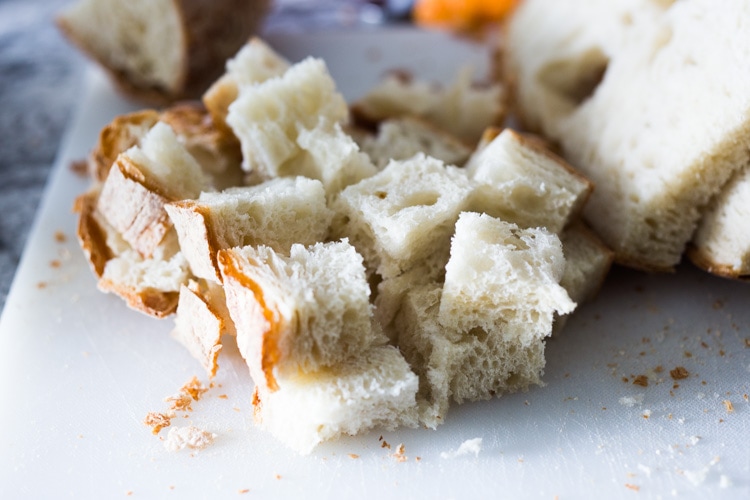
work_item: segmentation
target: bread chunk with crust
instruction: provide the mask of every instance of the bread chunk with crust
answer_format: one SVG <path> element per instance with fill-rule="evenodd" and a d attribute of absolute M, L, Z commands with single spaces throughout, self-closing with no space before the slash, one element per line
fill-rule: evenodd
<path fill-rule="evenodd" d="M 265 245 L 277 252 L 287 254 L 293 243 L 310 245 L 326 239 L 333 213 L 327 206 L 323 187 L 319 181 L 302 177 L 274 179 L 255 186 L 230 188 L 221 192 L 204 192 L 196 199 L 182 200 L 164 205 L 176 229 L 181 246 L 194 274 L 198 277 L 220 283 L 221 275 L 217 265 L 217 252 L 221 249 L 251 245 Z"/>
<path fill-rule="evenodd" d="M 307 248 L 301 245 L 293 245 L 289 256 L 282 255 L 266 246 L 234 248 L 220 251 L 218 261 L 222 274 L 228 308 L 236 327 L 238 346 L 249 367 L 256 385 L 274 391 L 278 389 L 280 378 L 299 371 L 314 372 L 334 367 L 345 360 L 358 356 L 371 346 L 385 343 L 385 338 L 379 329 L 373 329 L 369 287 L 361 257 L 347 241 L 316 244 Z"/>

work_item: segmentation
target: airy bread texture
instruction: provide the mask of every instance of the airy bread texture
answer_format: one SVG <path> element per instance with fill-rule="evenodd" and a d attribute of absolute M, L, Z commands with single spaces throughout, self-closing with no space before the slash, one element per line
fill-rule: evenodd
<path fill-rule="evenodd" d="M 599 67 L 607 67 L 600 84 L 588 96 L 538 123 L 549 137 L 560 142 L 566 157 L 598 186 L 585 209 L 585 217 L 614 251 L 619 262 L 648 270 L 671 270 L 678 262 L 699 221 L 703 209 L 733 173 L 750 163 L 750 153 L 744 140 L 750 133 L 750 92 L 747 86 L 748 68 L 747 31 L 742 20 L 750 17 L 750 4 L 741 0 L 724 1 L 720 10 L 709 0 L 681 0 L 664 9 L 670 2 L 651 2 L 655 8 L 625 17 L 627 29 L 620 29 L 622 43 L 611 51 L 599 44 L 600 38 L 585 35 L 599 23 L 586 23 L 565 11 L 559 16 L 549 15 L 565 1 L 533 0 L 522 4 L 511 22 L 507 45 L 510 73 L 517 75 L 519 95 L 541 85 L 541 66 L 559 61 L 562 55 L 556 47 L 573 31 L 579 59 L 572 56 L 564 62 L 576 74 L 567 80 L 574 82 L 584 74 L 589 62 L 581 62 L 581 54 L 598 53 Z M 542 99 L 519 97 L 523 117 L 531 115 L 536 108 L 546 106 Z M 535 30 L 526 29 L 543 9 L 552 23 L 547 30 L 535 24 Z M 617 9 L 606 18 L 617 16 Z"/>
<path fill-rule="evenodd" d="M 419 154 L 410 159 L 402 161 L 393 161 L 379 173 L 345 189 L 340 195 L 333 207 L 337 214 L 334 220 L 333 234 L 338 237 L 347 237 L 363 256 L 370 271 L 374 271 L 384 278 L 394 277 L 416 265 L 432 254 L 439 246 L 447 246 L 456 220 L 463 209 L 471 190 L 470 183 L 462 171 L 455 167 L 445 165 L 439 160 Z"/>
<path fill-rule="evenodd" d="M 465 167 L 468 174 L 477 184 L 469 206 L 470 210 L 488 214 L 517 224 L 523 227 L 543 227 L 554 233 L 559 233 L 568 223 L 579 215 L 593 188 L 592 184 L 564 161 L 539 145 L 537 141 L 529 139 L 510 129 L 505 129 L 501 132 L 489 128 L 485 133 L 488 142 L 477 149 Z M 496 138 L 488 139 L 497 133 Z"/>
<path fill-rule="evenodd" d="M 217 251 L 227 248 L 263 244 L 278 252 L 287 254 L 294 243 L 309 245 L 325 240 L 334 213 L 327 206 L 323 187 L 319 181 L 302 177 L 274 179 L 252 187 L 233 187 L 221 192 L 204 192 L 196 199 L 181 200 L 167 204 L 165 208 L 177 232 L 181 246 L 195 276 L 220 283 L 221 277 L 217 264 Z"/>
<path fill-rule="evenodd" d="M 237 51 L 259 28 L 271 3 L 267 0 L 215 0 L 211 2 L 200 0 L 132 0 L 125 2 L 114 0 L 79 0 L 59 15 L 57 22 L 62 32 L 82 50 L 105 68 L 124 92 L 149 102 L 162 103 L 197 97 L 220 75 L 225 60 Z"/>
<path fill-rule="evenodd" d="M 202 97 L 203 102 L 211 115 L 216 126 L 223 131 L 232 133 L 226 122 L 229 107 L 237 98 L 242 86 L 256 84 L 281 75 L 289 68 L 291 64 L 259 38 L 253 37 L 249 42 L 242 46 L 240 50 L 226 62 L 226 71 L 219 79 L 215 81 Z"/>
<path fill-rule="evenodd" d="M 386 343 L 380 330 L 372 328 L 370 291 L 361 257 L 347 241 L 319 243 L 307 248 L 301 245 L 293 245 L 288 258 L 265 246 L 236 248 L 220 251 L 218 259 L 223 278 L 228 308 L 237 330 L 237 342 L 241 353 L 247 362 L 256 385 L 272 391 L 279 389 L 278 378 L 301 371 L 312 372 L 334 367 L 348 359 L 358 356 L 371 346 Z"/>
<path fill-rule="evenodd" d="M 544 338 L 551 335 L 554 315 L 571 313 L 576 306 L 559 283 L 564 267 L 564 259 L 559 237 L 542 229 L 521 229 L 514 224 L 482 214 L 463 212 L 457 221 L 443 284 L 433 282 L 413 287 L 407 292 L 394 320 L 399 346 L 420 380 L 420 389 L 417 397 L 421 422 L 432 429 L 443 422 L 451 400 L 458 402 L 485 399 L 540 383 L 544 362 Z"/>
<path fill-rule="evenodd" d="M 705 212 L 688 250 L 688 255 L 692 262 L 710 272 L 726 277 L 747 279 L 750 275 L 750 203 L 750 167 L 746 167 L 735 174 L 732 178 L 712 200 Z"/>
<path fill-rule="evenodd" d="M 278 378 L 279 390 L 272 392 L 256 389 L 254 401 L 256 422 L 292 449 L 304 454 L 310 453 L 319 443 L 342 436 L 359 434 L 377 426 L 390 430 L 400 426 L 416 427 L 418 423 L 415 395 L 418 389 L 418 380 L 398 350 L 391 346 L 377 346 L 369 349 L 356 358 L 346 359 L 332 368 L 313 373 L 297 373 Z"/>
<path fill-rule="evenodd" d="M 505 113 L 504 92 L 502 87 L 495 83 L 484 85 L 474 84 L 472 80 L 472 68 L 466 67 L 457 75 L 456 79 L 447 89 L 425 81 L 416 80 L 402 73 L 390 75 L 363 97 L 352 105 L 352 113 L 358 121 L 367 124 L 377 123 L 387 119 L 408 116 L 420 117 L 472 145 L 476 144 L 487 127 L 501 124 Z"/>
<path fill-rule="evenodd" d="M 300 161 L 301 149 L 296 140 L 302 131 L 316 129 L 322 122 L 331 126 L 335 123 L 344 122 L 348 119 L 348 108 L 327 69 L 325 62 L 319 59 L 308 58 L 291 67 L 282 75 L 254 85 L 240 87 L 239 95 L 230 105 L 226 120 L 242 144 L 243 168 L 262 179 L 286 175 L 289 171 L 293 174 L 295 161 Z"/>
<path fill-rule="evenodd" d="M 565 229 L 560 235 L 565 257 L 565 267 L 560 283 L 573 301 L 579 304 L 592 300 L 597 294 L 610 270 L 614 258 L 613 253 L 587 226 L 580 221 L 576 222 Z"/>
<path fill-rule="evenodd" d="M 467 161 L 472 152 L 472 148 L 450 134 L 439 129 L 426 120 L 411 116 L 406 116 L 397 118 L 387 119 L 379 123 L 377 133 L 353 135 L 363 150 L 381 170 L 392 160 L 406 160 L 419 153 L 438 159 L 449 165 L 461 166 Z"/>

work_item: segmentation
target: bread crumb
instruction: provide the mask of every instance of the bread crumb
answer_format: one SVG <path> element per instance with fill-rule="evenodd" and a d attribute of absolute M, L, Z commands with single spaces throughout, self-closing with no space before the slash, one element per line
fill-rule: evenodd
<path fill-rule="evenodd" d="M 147 426 L 151 427 L 154 435 L 158 434 L 160 430 L 171 425 L 171 419 L 175 416 L 173 412 L 166 413 L 154 412 L 149 412 L 144 419 L 143 423 Z"/>
<path fill-rule="evenodd" d="M 64 243 L 67 241 L 67 237 L 65 233 L 59 230 L 54 232 L 54 238 L 57 243 Z"/>
<path fill-rule="evenodd" d="M 249 492 L 251 490 L 247 489 L 242 489 L 238 490 L 238 493 L 241 494 L 245 494 Z"/>
<path fill-rule="evenodd" d="M 723 404 L 727 412 L 728 413 L 732 413 L 734 412 L 734 408 L 733 403 L 729 400 L 725 400 L 724 399 Z"/>
<path fill-rule="evenodd" d="M 387 441 L 383 440 L 382 439 L 381 448 L 384 448 L 391 449 L 391 447 L 389 443 Z"/>
<path fill-rule="evenodd" d="M 652 472 L 651 468 L 647 466 L 642 464 L 638 464 L 637 466 L 638 470 L 645 474 L 647 478 L 651 476 L 651 472 Z"/>
<path fill-rule="evenodd" d="M 179 451 L 187 447 L 194 450 L 200 450 L 204 449 L 212 444 L 217 436 L 216 434 L 208 432 L 193 426 L 188 426 L 184 427 L 174 427 L 170 430 L 164 443 L 167 450 L 175 452 Z"/>
<path fill-rule="evenodd" d="M 642 415 L 644 419 L 649 419 L 651 415 L 651 410 L 647 409 L 645 409 Z"/>
<path fill-rule="evenodd" d="M 648 385 L 648 378 L 644 375 L 640 375 L 636 376 L 633 382 L 633 385 L 637 385 L 643 387 L 647 387 Z"/>
<path fill-rule="evenodd" d="M 619 403 L 624 406 L 628 407 L 632 407 L 637 404 L 642 404 L 643 402 L 644 394 L 637 394 L 633 396 L 627 396 L 619 398 Z"/>
<path fill-rule="evenodd" d="M 192 411 L 191 402 L 200 400 L 201 397 L 207 390 L 196 376 L 195 376 L 180 388 L 178 393 L 165 399 L 165 401 L 171 403 L 170 410 L 181 411 Z"/>
<path fill-rule="evenodd" d="M 361 457 L 357 454 L 351 453 L 347 455 L 352 459 L 357 459 Z"/>
<path fill-rule="evenodd" d="M 220 399 L 224 399 L 224 400 L 228 399 L 228 395 L 224 394 L 223 394 L 216 396 Z"/>
<path fill-rule="evenodd" d="M 689 375 L 689 373 L 687 369 L 681 366 L 678 366 L 671 370 L 670 371 L 670 375 L 673 380 L 679 380 L 686 379 Z"/>
<path fill-rule="evenodd" d="M 631 490 L 635 491 L 639 491 L 640 489 L 641 488 L 637 485 L 632 484 L 628 483 L 625 483 L 625 487 Z"/>
<path fill-rule="evenodd" d="M 477 457 L 481 450 L 482 444 L 482 438 L 475 438 L 464 441 L 457 450 L 448 452 L 441 452 L 440 456 L 445 459 L 452 458 L 472 453 Z"/>
<path fill-rule="evenodd" d="M 407 459 L 406 455 L 405 454 L 405 447 L 403 443 L 402 443 L 397 446 L 396 451 L 396 452 L 392 454 L 392 458 L 393 456 L 397 461 L 401 463 L 406 461 Z"/>
<path fill-rule="evenodd" d="M 694 436 L 692 436 L 688 439 L 690 440 L 690 444 L 694 446 L 701 440 L 701 437 L 696 435 Z"/>
<path fill-rule="evenodd" d="M 732 486 L 732 482 L 729 477 L 725 475 L 721 475 L 719 479 L 719 487 L 723 489 L 724 489 L 728 488 Z"/>
<path fill-rule="evenodd" d="M 275 479 L 279 480 L 283 477 L 279 474 L 276 474 L 275 477 Z"/>
<path fill-rule="evenodd" d="M 75 174 L 82 177 L 88 177 L 88 164 L 85 159 L 81 160 L 71 161 L 69 167 L 70 171 Z"/>

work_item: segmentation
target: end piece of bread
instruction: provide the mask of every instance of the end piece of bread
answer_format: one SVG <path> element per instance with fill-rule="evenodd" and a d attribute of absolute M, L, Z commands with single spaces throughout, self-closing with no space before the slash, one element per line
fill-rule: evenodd
<path fill-rule="evenodd" d="M 304 454 L 310 453 L 319 443 L 348 435 L 355 435 L 376 427 L 392 430 L 399 426 L 416 427 L 418 423 L 415 395 L 418 387 L 418 380 L 398 350 L 390 346 L 377 346 L 369 349 L 356 358 L 344 360 L 332 368 L 312 373 L 289 374 L 278 379 L 279 390 L 271 392 L 256 389 L 254 400 L 256 420 L 262 428 L 268 431 L 292 449 Z"/>
<path fill-rule="evenodd" d="M 282 75 L 251 86 L 241 87 L 237 99 L 230 105 L 226 120 L 241 143 L 243 156 L 243 168 L 263 180 L 284 175 L 289 164 L 299 160 L 301 148 L 297 143 L 297 138 L 301 131 L 314 129 L 323 120 L 329 123 L 345 122 L 348 118 L 348 109 L 343 97 L 338 91 L 324 61 L 320 59 L 308 58 L 291 67 Z"/>
<path fill-rule="evenodd" d="M 211 115 L 216 126 L 223 131 L 231 134 L 231 128 L 227 125 L 226 120 L 229 106 L 237 99 L 241 86 L 256 84 L 281 75 L 292 65 L 284 58 L 273 50 L 269 45 L 259 38 L 254 37 L 243 45 L 237 53 L 226 62 L 226 69 L 224 74 L 212 84 L 202 97 L 203 102 Z"/>
<path fill-rule="evenodd" d="M 746 167 L 735 174 L 732 178 L 713 199 L 704 213 L 698 228 L 688 249 L 688 256 L 694 264 L 710 272 L 724 277 L 746 279 L 750 278 L 750 203 L 750 167 Z"/>
<path fill-rule="evenodd" d="M 333 209 L 337 212 L 332 230 L 339 237 L 347 237 L 363 256 L 369 270 L 375 271 L 384 278 L 394 277 L 414 266 L 428 256 L 439 246 L 448 244 L 456 220 L 463 209 L 471 190 L 471 186 L 463 171 L 455 167 L 445 165 L 440 161 L 420 154 L 410 159 L 391 162 L 385 169 L 373 176 L 345 189 L 334 204 Z"/>
<path fill-rule="evenodd" d="M 159 122 L 142 138 L 140 146 L 134 146 L 118 156 L 102 188 L 97 209 L 112 227 L 137 251 L 144 257 L 148 258 L 172 226 L 164 207 L 167 202 L 181 199 L 197 197 L 201 191 L 209 189 L 209 179 L 202 171 L 196 160 L 189 154 L 168 125 Z"/>
<path fill-rule="evenodd" d="M 501 124 L 505 114 L 504 92 L 501 84 L 475 85 L 472 80 L 472 68 L 466 67 L 457 76 L 456 80 L 449 86 L 444 88 L 428 82 L 416 80 L 402 74 L 391 74 L 362 98 L 352 105 L 352 112 L 356 120 L 365 124 L 377 123 L 386 119 L 407 116 L 420 117 L 472 145 L 476 144 L 487 127 Z"/>
<path fill-rule="evenodd" d="M 581 212 L 592 190 L 592 184 L 564 161 L 532 139 L 527 138 L 510 129 L 505 129 L 495 138 L 476 151 L 465 167 L 468 174 L 477 184 L 469 206 L 470 210 L 484 213 L 526 227 L 543 227 L 554 233 L 558 233 Z"/>
<path fill-rule="evenodd" d="M 359 143 L 363 151 L 368 154 L 374 163 L 382 169 L 392 160 L 405 160 L 419 153 L 438 159 L 449 165 L 462 166 L 470 157 L 472 150 L 467 144 L 448 133 L 436 127 L 426 120 L 411 116 L 406 116 L 384 120 L 378 124 L 377 134 L 363 134 L 355 138 Z"/>
<path fill-rule="evenodd" d="M 221 192 L 203 192 L 198 199 L 173 202 L 164 206 L 177 232 L 181 246 L 194 274 L 200 278 L 220 282 L 221 277 L 216 260 L 218 251 L 226 248 L 265 244 L 277 252 L 287 254 L 294 243 L 311 245 L 326 238 L 333 213 L 326 205 L 325 193 L 319 181 L 302 177 L 274 179 L 255 186 L 230 188 Z"/>
<path fill-rule="evenodd" d="M 82 50 L 105 68 L 124 92 L 139 99 L 161 104 L 181 99 L 198 97 L 221 73 L 225 60 L 237 51 L 260 26 L 270 6 L 269 0 L 217 0 L 210 2 L 199 0 L 133 0 L 126 2 L 114 0 L 78 0 L 58 16 L 57 23 L 63 33 Z"/>
<path fill-rule="evenodd" d="M 372 328 L 372 312 L 369 300 L 370 291 L 361 257 L 347 241 L 328 243 L 319 243 L 307 248 L 301 245 L 293 245 L 288 258 L 265 246 L 236 248 L 220 251 L 218 257 L 227 299 L 227 305 L 237 330 L 237 342 L 241 353 L 247 362 L 256 385 L 273 391 L 279 388 L 278 378 L 299 371 L 312 372 L 334 367 L 348 359 L 359 355 L 372 345 L 386 342 L 381 331 Z"/>

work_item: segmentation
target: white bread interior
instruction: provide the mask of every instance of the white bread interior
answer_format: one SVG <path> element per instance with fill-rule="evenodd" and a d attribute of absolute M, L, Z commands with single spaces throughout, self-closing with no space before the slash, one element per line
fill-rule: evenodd
<path fill-rule="evenodd" d="M 439 246 L 448 244 L 455 222 L 471 191 L 471 185 L 464 172 L 453 166 L 446 166 L 439 160 L 419 154 L 405 161 L 393 161 L 379 173 L 345 189 L 332 207 L 336 213 L 332 230 L 336 237 L 347 237 L 363 256 L 370 271 L 374 271 L 384 278 L 394 277 L 414 266 L 430 255 Z"/>
<path fill-rule="evenodd" d="M 592 184 L 561 159 L 518 133 L 506 128 L 487 144 L 477 150 L 464 168 L 477 185 L 468 206 L 470 210 L 483 213 L 515 223 L 523 227 L 543 227 L 554 233 L 558 233 L 580 213 L 592 190 Z"/>
<path fill-rule="evenodd" d="M 240 87 L 239 95 L 229 107 L 226 120 L 241 143 L 243 156 L 243 168 L 261 179 L 266 179 L 286 175 L 291 168 L 294 173 L 295 162 L 300 161 L 301 148 L 297 143 L 297 138 L 301 131 L 314 129 L 322 121 L 330 125 L 348 120 L 348 108 L 343 97 L 338 91 L 324 61 L 320 59 L 308 58 L 288 68 L 284 74 L 253 85 Z"/>
<path fill-rule="evenodd" d="M 476 144 L 487 127 L 500 124 L 505 114 L 504 94 L 503 87 L 498 83 L 483 85 L 473 84 L 473 68 L 465 67 L 458 74 L 455 81 L 446 87 L 408 77 L 401 74 L 391 74 L 359 100 L 352 105 L 352 112 L 361 121 L 375 123 L 391 118 L 406 116 L 415 116 L 420 117 L 472 145 Z"/>
<path fill-rule="evenodd" d="M 273 179 L 255 186 L 229 188 L 221 192 L 204 192 L 196 199 L 176 201 L 164 206 L 174 224 L 181 246 L 194 274 L 198 277 L 219 283 L 221 278 L 216 261 L 217 252 L 222 249 L 241 246 L 263 244 L 278 252 L 288 253 L 293 243 L 311 245 L 326 238 L 333 213 L 327 208 L 324 189 L 319 181 L 302 177 Z"/>
<path fill-rule="evenodd" d="M 333 367 L 315 372 L 289 374 L 278 379 L 279 389 L 274 392 L 256 390 L 254 401 L 256 422 L 291 448 L 303 454 L 310 453 L 319 443 L 342 436 L 359 434 L 376 427 L 392 430 L 399 426 L 416 427 L 418 423 L 415 394 L 418 388 L 418 380 L 398 350 L 391 346 L 376 346 L 369 349 L 358 357 L 344 360 Z"/>

